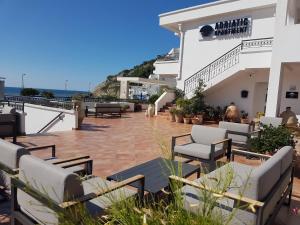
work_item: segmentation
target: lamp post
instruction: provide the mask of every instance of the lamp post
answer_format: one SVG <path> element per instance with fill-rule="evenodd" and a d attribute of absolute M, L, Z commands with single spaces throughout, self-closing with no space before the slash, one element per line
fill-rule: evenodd
<path fill-rule="evenodd" d="M 65 92 L 67 90 L 68 80 L 65 80 Z"/>
<path fill-rule="evenodd" d="M 24 72 L 22 75 L 22 83 L 21 86 L 23 90 L 24 88 L 24 78 L 26 75 Z"/>
<path fill-rule="evenodd" d="M 91 82 L 89 82 L 89 87 L 88 92 L 91 93 Z"/>

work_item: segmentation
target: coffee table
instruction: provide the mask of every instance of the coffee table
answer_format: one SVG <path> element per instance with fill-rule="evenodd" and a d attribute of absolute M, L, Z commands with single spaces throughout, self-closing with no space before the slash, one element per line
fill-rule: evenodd
<path fill-rule="evenodd" d="M 136 175 L 145 175 L 145 191 L 149 192 L 151 195 L 155 196 L 161 193 L 162 189 L 166 189 L 169 185 L 169 175 L 178 175 L 184 178 L 188 177 L 197 172 L 197 178 L 201 177 L 200 176 L 200 166 L 197 166 L 172 160 L 168 160 L 160 157 L 125 170 L 107 177 L 107 180 L 111 180 L 119 182 Z M 136 188 L 140 188 L 140 183 L 136 182 L 129 185 Z M 178 169 L 179 167 L 182 173 L 178 174 Z"/>

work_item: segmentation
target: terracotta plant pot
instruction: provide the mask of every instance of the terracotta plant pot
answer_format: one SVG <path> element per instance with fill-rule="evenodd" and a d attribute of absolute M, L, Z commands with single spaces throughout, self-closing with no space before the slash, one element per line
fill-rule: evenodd
<path fill-rule="evenodd" d="M 173 113 L 169 113 L 169 119 L 171 122 L 175 122 L 175 114 Z"/>
<path fill-rule="evenodd" d="M 244 124 L 249 124 L 249 119 L 241 119 L 241 123 Z"/>
<path fill-rule="evenodd" d="M 177 114 L 176 116 L 175 114 L 175 119 L 177 123 L 182 123 L 183 121 L 183 115 Z"/>
<path fill-rule="evenodd" d="M 185 124 L 190 124 L 191 122 L 191 118 L 189 117 L 187 118 L 183 118 Z"/>
<path fill-rule="evenodd" d="M 198 115 L 197 117 L 199 120 L 199 124 L 203 124 L 204 120 L 204 119 L 203 115 Z"/>
<path fill-rule="evenodd" d="M 201 124 L 200 123 L 199 118 L 198 118 L 195 117 L 191 119 L 192 124 L 197 125 Z"/>

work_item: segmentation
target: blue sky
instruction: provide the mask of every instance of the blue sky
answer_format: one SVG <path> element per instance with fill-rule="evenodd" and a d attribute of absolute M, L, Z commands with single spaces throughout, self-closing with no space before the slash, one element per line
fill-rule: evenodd
<path fill-rule="evenodd" d="M 88 90 L 89 82 L 94 86 L 105 79 L 107 75 L 113 74 L 152 58 L 159 54 L 167 53 L 170 49 L 179 45 L 179 39 L 172 33 L 158 26 L 158 14 L 211 1 L 213 0 L 0 0 L 0 25 L 1 29 L 0 42 L 0 76 L 6 77 L 6 86 L 21 86 L 21 73 L 26 73 L 25 82 L 25 87 L 34 87 L 60 89 L 64 89 L 65 80 L 68 80 L 68 89 L 79 90 Z"/>

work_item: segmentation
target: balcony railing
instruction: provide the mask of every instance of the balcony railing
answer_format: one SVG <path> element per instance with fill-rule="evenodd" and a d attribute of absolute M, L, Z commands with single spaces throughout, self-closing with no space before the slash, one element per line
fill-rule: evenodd
<path fill-rule="evenodd" d="M 168 54 L 165 55 L 158 58 L 157 61 L 174 61 L 179 60 L 179 49 L 174 49 L 174 51 L 172 53 Z"/>
<path fill-rule="evenodd" d="M 268 47 L 272 47 L 273 42 L 273 38 L 262 38 L 264 39 L 259 39 L 243 40 L 242 43 L 232 49 L 211 63 L 188 78 L 184 82 L 184 90 L 186 95 L 193 91 L 198 87 L 200 80 L 206 83 L 223 73 L 223 72 L 236 65 L 240 62 L 240 54 L 244 49 L 255 48 Z"/>

